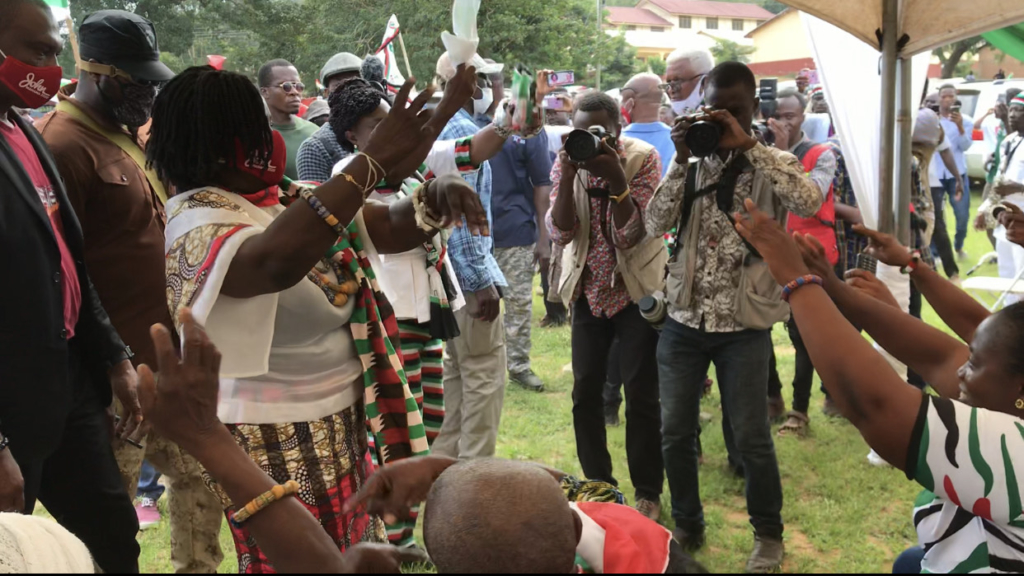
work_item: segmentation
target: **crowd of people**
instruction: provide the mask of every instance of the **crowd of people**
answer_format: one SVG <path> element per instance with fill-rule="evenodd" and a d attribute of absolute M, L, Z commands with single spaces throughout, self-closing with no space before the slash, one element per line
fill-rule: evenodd
<path fill-rule="evenodd" d="M 784 556 L 783 492 L 773 434 L 801 438 L 808 432 L 814 373 L 822 379 L 825 415 L 849 419 L 872 449 L 869 461 L 895 466 L 924 488 L 912 516 L 921 543 L 896 559 L 896 572 L 1024 571 L 1024 528 L 1016 462 L 1024 414 L 1024 303 L 991 314 L 956 285 L 971 217 L 965 154 L 975 123 L 960 113 L 955 85 L 924 96 L 913 133 L 911 245 L 865 228 L 824 91 L 802 71 L 795 85 L 762 102 L 754 74 L 743 63 L 715 62 L 708 51 L 682 47 L 668 58 L 664 78 L 647 72 L 629 79 L 617 98 L 596 90 L 567 91 L 539 69 L 530 90 L 505 85 L 509 70 L 493 60 L 440 53 L 430 86 L 388 86 L 380 59 L 339 52 L 319 72 L 324 95 L 299 116 L 306 84 L 291 62 L 272 58 L 256 79 L 206 66 L 174 73 L 161 62 L 155 26 L 140 15 L 111 9 L 89 14 L 78 27 L 78 80 L 60 89 L 59 28 L 43 0 L 1 0 L 0 13 L 0 243 L 0 267 L 13 281 L 0 284 L 0 513 L 0 566 L 59 570 L 81 567 L 84 549 L 102 572 L 138 572 L 138 531 L 160 522 L 156 501 L 169 492 L 170 558 L 176 572 L 215 572 L 224 558 L 218 534 L 227 519 L 241 572 L 398 571 L 401 563 L 426 560 L 412 533 L 419 519 L 428 556 L 440 572 L 704 572 L 690 555 L 706 544 L 700 493 L 702 407 L 712 365 L 722 401 L 721 423 L 731 471 L 744 480 L 754 540 L 746 570 L 757 574 L 780 570 Z M 507 382 L 539 394 L 546 384 L 531 367 L 534 283 L 539 274 L 546 308 L 541 328 L 571 325 L 573 424 L 581 478 L 535 464 L 494 459 Z M 1016 278 L 1024 263 L 1024 98 L 1012 89 L 977 124 L 993 134 L 988 179 L 973 226 L 989 232 L 1003 277 Z M 770 332 L 784 323 L 796 353 L 791 410 L 785 404 Z M 619 491 L 605 427 L 618 425 L 623 401 L 631 498 Z M 873 257 L 911 280 L 910 314 L 862 261 Z M 954 338 L 920 321 L 924 298 L 956 334 Z M 10 519 L 33 511 L 38 500 L 62 527 Z M 32 126 L 17 110 L 38 108 L 55 97 L 57 108 Z M 944 217 L 947 196 L 956 219 L 952 240 Z M 662 495 L 666 479 L 671 507 L 663 518 Z"/>

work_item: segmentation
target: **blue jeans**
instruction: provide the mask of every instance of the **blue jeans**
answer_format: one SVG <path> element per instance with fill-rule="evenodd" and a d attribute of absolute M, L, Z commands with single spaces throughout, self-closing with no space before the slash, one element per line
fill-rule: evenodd
<path fill-rule="evenodd" d="M 146 460 L 144 460 L 141 468 L 141 472 L 137 489 L 137 497 L 142 498 L 149 498 L 155 502 L 159 500 L 165 490 L 164 486 L 158 483 L 161 474 Z"/>
<path fill-rule="evenodd" d="M 924 550 L 920 545 L 906 550 L 895 560 L 892 570 L 893 574 L 920 574 L 922 571 L 922 563 L 925 554 Z"/>
<path fill-rule="evenodd" d="M 940 180 L 941 186 L 931 188 L 936 215 L 935 228 L 932 247 L 933 253 L 943 261 L 943 266 L 947 276 L 952 276 L 958 268 L 955 263 L 955 253 L 963 249 L 970 222 L 970 195 L 969 180 L 967 176 L 963 176 L 964 195 L 959 201 L 955 200 L 956 180 L 952 178 Z M 945 201 L 947 195 L 953 208 L 955 219 L 955 234 L 951 247 L 944 213 Z"/>
<path fill-rule="evenodd" d="M 771 342 L 769 331 L 746 331 L 731 333 L 710 333 L 685 326 L 669 318 L 663 327 L 658 347 L 658 362 L 662 412 L 662 447 L 671 496 L 672 514 L 677 526 L 692 534 L 704 531 L 704 519 L 700 498 L 696 441 L 702 388 L 711 363 L 715 365 L 724 414 L 728 415 L 726 442 L 735 445 L 734 452 L 742 462 L 745 471 L 747 508 L 756 533 L 764 537 L 781 538 L 783 527 L 781 516 L 783 497 L 777 461 L 767 412 L 767 384 Z"/>

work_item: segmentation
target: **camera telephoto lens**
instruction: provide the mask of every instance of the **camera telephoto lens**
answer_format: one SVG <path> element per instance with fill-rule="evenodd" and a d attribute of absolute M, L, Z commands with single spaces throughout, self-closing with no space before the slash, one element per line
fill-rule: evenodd
<path fill-rule="evenodd" d="M 567 138 L 564 145 L 565 150 L 573 162 L 583 162 L 592 158 L 597 155 L 600 146 L 600 142 L 596 136 L 585 130 L 576 129 L 572 131 Z"/>
<path fill-rule="evenodd" d="M 576 129 L 571 132 L 567 138 L 564 147 L 571 160 L 575 162 L 583 162 L 591 159 L 600 154 L 603 140 L 610 137 L 604 128 L 600 126 L 593 126 L 586 130 Z"/>
<path fill-rule="evenodd" d="M 721 136 L 721 130 L 718 125 L 712 122 L 702 120 L 692 124 L 685 134 L 685 142 L 690 151 L 693 156 L 701 158 L 709 156 L 715 152 L 718 148 Z"/>

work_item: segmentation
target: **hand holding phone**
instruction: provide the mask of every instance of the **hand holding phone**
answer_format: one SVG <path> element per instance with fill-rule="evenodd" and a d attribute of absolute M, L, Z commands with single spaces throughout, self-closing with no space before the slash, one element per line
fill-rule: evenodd
<path fill-rule="evenodd" d="M 554 87 L 565 86 L 575 84 L 574 71 L 569 70 L 567 71 L 558 71 L 550 73 L 548 80 L 550 85 Z"/>
<path fill-rule="evenodd" d="M 856 268 L 860 270 L 864 270 L 874 274 L 878 273 L 877 272 L 878 259 L 864 252 L 860 252 L 857 256 Z"/>

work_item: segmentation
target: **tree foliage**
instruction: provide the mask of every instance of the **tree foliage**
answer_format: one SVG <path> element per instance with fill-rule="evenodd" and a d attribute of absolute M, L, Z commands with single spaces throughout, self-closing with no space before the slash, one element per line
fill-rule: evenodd
<path fill-rule="evenodd" d="M 975 36 L 944 46 L 935 49 L 933 53 L 937 56 L 942 66 L 942 78 L 949 78 L 958 74 L 958 69 L 961 73 L 966 71 L 960 65 L 961 60 L 966 56 L 970 57 L 976 54 L 982 49 L 991 46 L 987 40 L 980 36 Z M 970 66 L 966 66 L 968 71 Z"/>
<path fill-rule="evenodd" d="M 756 48 L 752 46 L 745 46 L 730 40 L 719 38 L 715 38 L 716 44 L 709 49 L 717 63 L 732 61 L 744 63 L 749 63 L 750 59 L 749 56 L 755 52 Z"/>
<path fill-rule="evenodd" d="M 444 49 L 440 39 L 441 31 L 451 30 L 451 0 L 116 0 L 72 0 L 71 7 L 76 24 L 94 10 L 113 8 L 133 11 L 151 19 L 156 27 L 163 59 L 174 70 L 205 63 L 208 53 L 227 56 L 225 68 L 254 77 L 260 65 L 268 59 L 283 58 L 294 63 L 309 86 L 318 77 L 321 66 L 335 53 L 345 51 L 362 56 L 377 50 L 390 15 L 397 14 L 413 72 L 422 85 L 433 77 L 434 65 Z M 591 0 L 490 0 L 484 2 L 479 16 L 480 54 L 510 66 L 523 64 L 531 68 L 543 67 L 575 71 L 578 82 L 594 84 L 595 66 L 602 67 L 602 84 L 612 87 L 646 66 L 635 59 L 635 50 L 619 38 L 610 37 L 598 28 L 596 4 Z M 70 54 L 62 59 L 67 74 L 74 68 Z M 396 46 L 403 74 L 407 70 L 400 49 Z"/>

